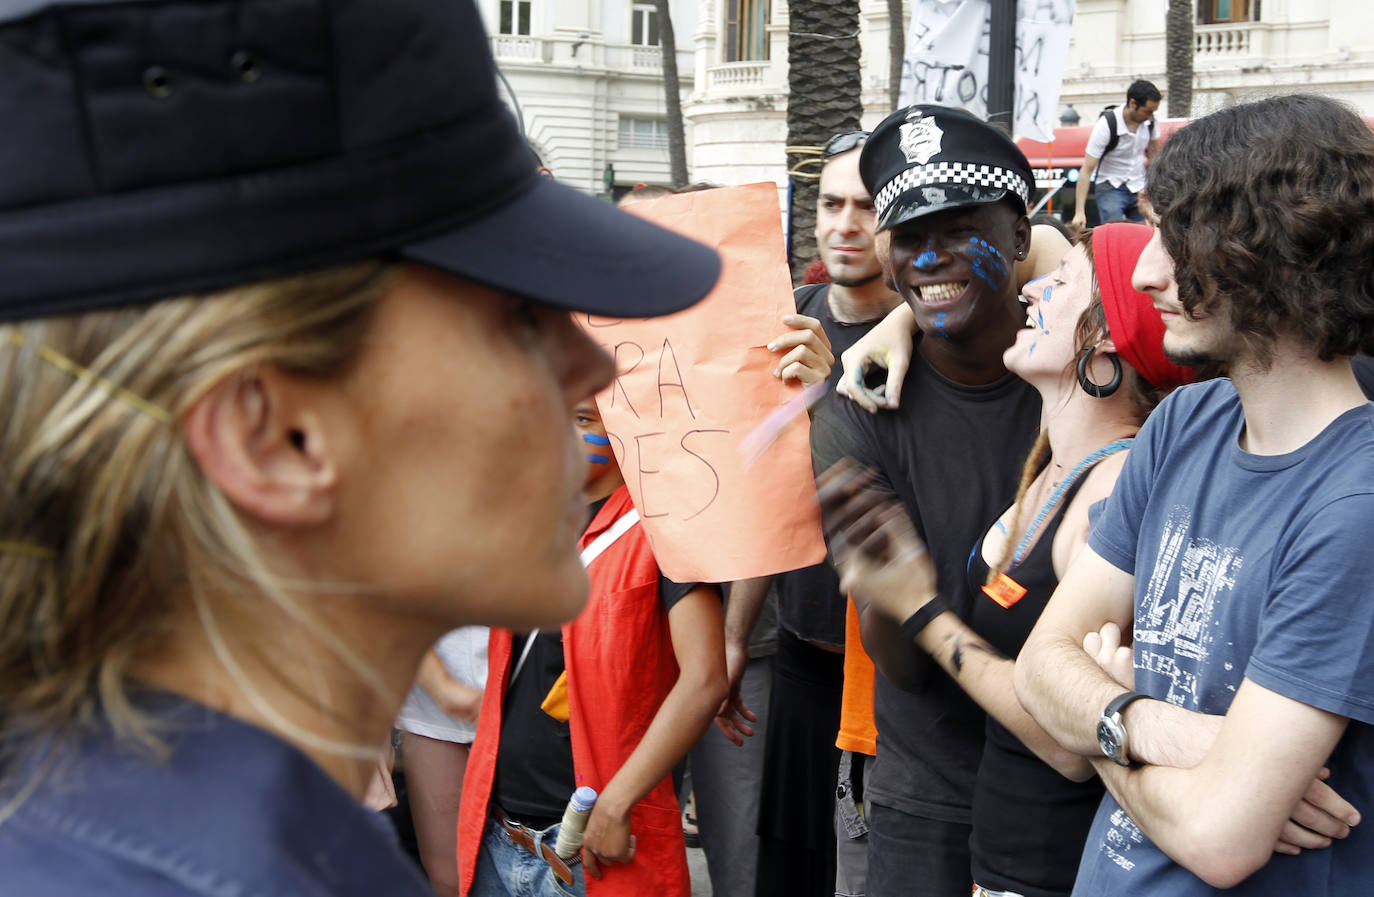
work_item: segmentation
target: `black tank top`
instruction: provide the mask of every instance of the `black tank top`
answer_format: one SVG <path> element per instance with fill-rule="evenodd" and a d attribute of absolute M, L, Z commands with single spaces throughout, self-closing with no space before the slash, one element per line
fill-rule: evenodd
<path fill-rule="evenodd" d="M 1042 761 L 1005 727 L 988 715 L 985 746 L 975 785 L 970 843 L 974 880 L 985 888 L 1017 892 L 1028 897 L 1067 897 L 1071 892 L 1087 834 L 1105 789 L 1096 777 L 1084 783 L 1071 782 Z M 983 539 L 975 546 L 967 564 L 967 585 L 973 596 L 971 628 L 1008 657 L 1016 657 L 1058 583 L 1052 563 L 1053 544 L 1064 513 L 1088 475 L 1086 470 L 1065 495 L 1028 555 L 1007 573 L 1027 592 L 1007 609 L 982 590 L 990 567 L 983 558 Z"/>

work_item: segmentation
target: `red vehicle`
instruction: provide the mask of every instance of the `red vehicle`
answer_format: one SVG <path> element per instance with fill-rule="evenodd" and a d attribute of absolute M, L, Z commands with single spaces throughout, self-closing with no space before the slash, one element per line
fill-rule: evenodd
<path fill-rule="evenodd" d="M 1036 192 L 1032 212 L 1046 211 L 1058 214 L 1066 220 L 1072 217 L 1078 171 L 1082 164 L 1088 139 L 1096 122 L 1095 118 L 1079 126 L 1055 128 L 1053 141 L 1048 143 L 1024 138 L 1017 140 L 1017 144 L 1026 156 L 1036 174 Z M 1174 132 L 1189 123 L 1187 119 L 1158 119 L 1157 124 L 1157 136 L 1162 145 Z M 1089 222 L 1096 220 L 1095 202 L 1090 196 L 1088 206 Z"/>

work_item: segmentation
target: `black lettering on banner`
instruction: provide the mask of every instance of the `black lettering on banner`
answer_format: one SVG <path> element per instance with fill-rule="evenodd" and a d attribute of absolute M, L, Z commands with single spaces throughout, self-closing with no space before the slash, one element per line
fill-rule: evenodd
<path fill-rule="evenodd" d="M 590 328 L 603 328 L 617 326 L 623 323 L 621 319 L 615 318 L 604 318 L 589 314 L 582 315 L 586 321 L 586 325 Z M 598 319 L 605 323 L 597 323 Z"/>
<path fill-rule="evenodd" d="M 958 73 L 955 77 L 955 89 L 963 95 L 963 78 L 973 78 L 976 89 L 976 77 L 961 65 L 917 62 L 917 89 L 916 94 L 918 102 L 925 101 L 936 103 L 944 103 L 945 86 L 952 73 Z M 934 85 L 932 95 L 930 84 Z M 936 73 L 935 77 L 931 77 L 932 72 Z"/>
<path fill-rule="evenodd" d="M 638 344 L 627 341 L 615 344 L 612 354 L 615 372 L 611 393 L 610 407 L 615 408 L 617 391 L 624 396 L 625 404 L 637 420 L 640 416 L 630 400 L 629 395 L 621 382 L 621 378 L 633 372 L 644 359 L 644 351 Z M 621 368 L 621 349 L 629 346 L 639 353 L 638 358 L 627 368 Z"/>
<path fill-rule="evenodd" d="M 663 394 L 665 387 L 674 387 L 681 390 L 685 404 L 691 418 L 695 421 L 695 414 L 692 409 L 691 402 L 686 390 L 683 376 L 669 340 L 665 338 L 658 362 L 658 374 L 657 385 L 660 408 L 660 418 L 664 413 L 664 405 Z M 672 360 L 673 371 L 676 373 L 677 381 L 664 381 L 664 359 L 670 356 Z"/>
<path fill-rule="evenodd" d="M 1047 21 L 1056 25 L 1064 25 L 1071 24 L 1073 12 L 1073 0 L 1037 0 L 1033 9 L 1024 17 L 1041 22 Z"/>
<path fill-rule="evenodd" d="M 965 70 L 960 76 L 958 83 L 958 95 L 961 102 L 966 104 L 975 98 L 978 90 L 977 80 L 972 71 Z"/>
<path fill-rule="evenodd" d="M 917 62 L 912 69 L 912 76 L 914 80 L 913 102 L 922 102 L 928 99 L 926 87 L 926 76 L 929 70 L 929 65 L 923 62 Z M 905 65 L 911 65 L 908 61 Z"/>
<path fill-rule="evenodd" d="M 923 22 L 917 24 L 921 30 L 919 34 L 915 35 L 915 40 L 912 42 L 919 46 L 931 32 L 931 27 L 927 24 Z M 933 43 L 925 45 L 925 49 L 929 51 L 933 50 Z"/>
<path fill-rule="evenodd" d="M 1024 48 L 1018 41 L 1017 48 L 1017 67 L 1020 72 L 1039 76 L 1044 50 L 1044 34 L 1037 36 L 1034 42 L 1029 48 Z M 1029 64 L 1033 56 L 1034 61 L 1033 66 Z"/>
<path fill-rule="evenodd" d="M 639 475 L 640 515 L 643 519 L 669 517 L 669 512 L 655 514 L 648 511 L 649 502 L 644 483 L 645 475 L 656 475 L 662 471 L 655 469 L 646 469 L 644 465 L 644 446 L 642 440 L 664 435 L 663 432 L 636 434 L 635 438 L 637 453 L 637 470 Z"/>
<path fill-rule="evenodd" d="M 699 460 L 710 472 L 714 481 L 713 489 L 710 497 L 702 507 L 693 513 L 683 518 L 684 522 L 692 519 L 698 516 L 710 507 L 719 495 L 720 487 L 720 478 L 713 465 L 702 455 L 688 447 L 687 442 L 688 438 L 697 434 L 710 433 L 729 433 L 730 431 L 723 429 L 696 429 L 685 432 L 679 444 L 686 452 Z"/>

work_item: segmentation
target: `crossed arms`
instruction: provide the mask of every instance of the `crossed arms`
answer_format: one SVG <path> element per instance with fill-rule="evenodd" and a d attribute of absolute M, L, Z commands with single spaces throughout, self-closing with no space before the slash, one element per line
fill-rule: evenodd
<path fill-rule="evenodd" d="M 1016 663 L 1014 682 L 1018 699 L 1047 733 L 1069 750 L 1088 757 L 1120 805 L 1161 850 L 1215 888 L 1233 887 L 1265 864 L 1274 849 L 1287 853 L 1328 846 L 1332 837 L 1344 837 L 1359 819 L 1358 813 L 1320 780 L 1325 762 L 1346 728 L 1348 720 L 1290 699 L 1245 679 L 1225 716 L 1207 716 L 1156 700 L 1134 701 L 1123 714 L 1132 758 L 1147 765 L 1128 770 L 1099 755 L 1095 725 L 1106 704 L 1126 689 L 1083 649 L 1084 637 L 1110 622 L 1129 632 L 1132 623 L 1134 578 L 1088 548 L 1076 558 L 1028 639 Z"/>

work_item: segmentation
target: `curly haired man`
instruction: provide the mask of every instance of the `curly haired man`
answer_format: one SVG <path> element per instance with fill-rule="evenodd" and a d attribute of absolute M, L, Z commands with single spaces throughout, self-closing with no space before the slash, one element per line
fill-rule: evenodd
<path fill-rule="evenodd" d="M 1357 811 L 1374 803 L 1374 603 L 1368 599 L 1374 564 L 1365 533 L 1374 513 L 1374 410 L 1357 383 L 1351 360 L 1374 347 L 1374 138 L 1357 115 L 1332 99 L 1291 95 L 1225 109 L 1178 131 L 1151 167 L 1148 189 L 1162 224 L 1135 270 L 1135 286 L 1152 295 L 1166 326 L 1164 349 L 1176 362 L 1215 365 L 1229 376 L 1177 390 L 1147 422 L 1084 552 L 1066 575 L 1017 662 L 1016 691 L 1029 711 L 1065 747 L 1089 755 L 1108 787 L 1081 862 L 1075 895 L 1212 894 L 1217 887 L 1252 895 L 1331 895 L 1367 891 L 1374 860 L 1374 833 Z M 1133 646 L 1117 648 L 1121 631 L 1134 633 Z"/>

